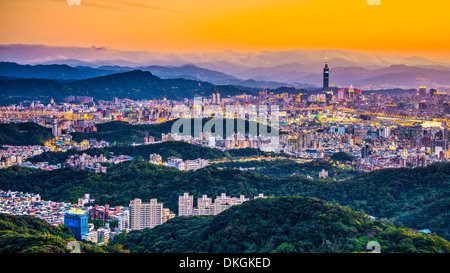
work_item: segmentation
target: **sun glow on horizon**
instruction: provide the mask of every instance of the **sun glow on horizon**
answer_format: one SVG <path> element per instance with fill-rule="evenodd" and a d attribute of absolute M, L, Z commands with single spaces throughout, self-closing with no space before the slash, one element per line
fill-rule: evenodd
<path fill-rule="evenodd" d="M 380 5 L 369 5 L 366 0 L 264 0 L 248 0 L 244 1 L 230 0 L 192 0 L 188 1 L 180 0 L 165 1 L 159 0 L 146 1 L 142 0 L 80 0 L 80 6 L 69 6 L 66 0 L 15 0 L 0 3 L 0 22 L 3 26 L 0 44 L 16 44 L 14 43 L 89 47 L 93 45 L 104 46 L 115 49 L 137 51 L 141 50 L 170 52 L 217 51 L 232 50 L 238 52 L 304 49 L 337 49 L 377 53 L 418 54 L 437 57 L 450 55 L 450 26 L 447 22 L 447 12 L 450 8 L 450 1 L 393 1 L 382 0 Z"/>

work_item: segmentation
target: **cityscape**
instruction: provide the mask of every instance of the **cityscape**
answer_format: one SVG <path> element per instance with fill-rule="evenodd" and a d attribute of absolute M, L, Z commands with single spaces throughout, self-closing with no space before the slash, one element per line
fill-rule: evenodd
<path fill-rule="evenodd" d="M 386 93 L 364 92 L 352 86 L 340 88 L 335 92 L 329 85 L 329 69 L 327 61 L 323 69 L 323 91 L 310 94 L 285 92 L 277 94 L 263 90 L 256 96 L 243 94 L 221 98 L 220 93 L 213 93 L 211 97 L 203 99 L 200 106 L 204 118 L 241 118 L 250 120 L 249 115 L 227 112 L 228 107 L 257 107 L 261 105 L 278 106 L 278 130 L 286 133 L 264 138 L 243 134 L 235 133 L 233 138 L 212 135 L 210 131 L 201 132 L 199 136 L 162 133 L 158 136 L 144 135 L 139 142 L 131 145 L 148 145 L 169 141 L 183 141 L 196 145 L 224 150 L 244 148 L 255 148 L 267 152 L 284 153 L 296 158 L 307 160 L 327 157 L 337 152 L 346 152 L 356 158 L 356 169 L 363 171 L 411 166 L 426 166 L 435 162 L 447 161 L 450 155 L 448 147 L 448 124 L 450 116 L 449 95 L 450 88 L 438 89 L 421 86 L 410 94 L 391 95 Z M 97 125 L 113 121 L 120 121 L 135 125 L 164 123 L 178 118 L 193 119 L 197 116 L 194 111 L 195 101 L 187 98 L 183 101 L 157 100 L 136 101 L 115 98 L 111 101 L 101 101 L 96 104 L 91 96 L 78 104 L 66 102 L 58 104 L 52 100 L 46 105 L 38 101 L 25 101 L 17 105 L 0 107 L 1 123 L 20 123 L 33 122 L 45 127 L 51 128 L 53 137 L 43 145 L 21 146 L 5 145 L 2 151 L 1 166 L 6 167 L 14 165 L 51 169 L 56 168 L 43 162 L 30 163 L 27 158 L 49 151 L 66 151 L 72 149 L 79 151 L 95 148 L 108 147 L 112 144 L 102 139 L 87 139 L 77 142 L 72 139 L 71 133 L 84 132 L 97 132 Z M 104 156 L 91 158 L 87 155 L 74 155 L 63 164 L 67 166 L 83 165 L 82 168 L 91 168 L 94 172 L 96 163 L 109 162 L 118 163 L 134 158 L 124 155 L 116 156 L 107 160 Z M 213 106 L 218 106 L 219 112 L 208 110 Z M 202 168 L 208 163 L 204 160 L 199 163 Z M 174 160 L 169 160 L 168 165 L 175 166 Z M 155 158 L 150 161 L 162 163 L 160 159 Z"/>
<path fill-rule="evenodd" d="M 4 32 L 0 40 L 0 253 L 70 253 L 130 255 L 145 254 L 143 262 L 161 265 L 172 271 L 223 269 L 276 269 L 280 266 L 298 266 L 297 254 L 309 253 L 450 253 L 450 74 L 449 29 L 444 19 L 447 2 L 424 4 L 414 0 L 407 6 L 379 1 L 249 1 L 218 1 L 217 6 L 203 0 L 150 3 L 146 1 L 61 0 L 38 3 L 2 3 Z M 421 12 L 424 20 L 411 20 L 409 15 Z M 411 28 L 406 32 L 402 26 L 406 20 Z"/>

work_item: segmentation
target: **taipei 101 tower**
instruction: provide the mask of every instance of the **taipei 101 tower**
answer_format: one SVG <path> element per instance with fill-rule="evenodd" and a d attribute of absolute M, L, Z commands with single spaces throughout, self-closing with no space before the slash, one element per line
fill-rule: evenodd
<path fill-rule="evenodd" d="M 323 76 L 323 91 L 328 91 L 329 85 L 329 71 L 327 59 L 326 58 L 325 66 L 323 70 L 324 71 Z"/>

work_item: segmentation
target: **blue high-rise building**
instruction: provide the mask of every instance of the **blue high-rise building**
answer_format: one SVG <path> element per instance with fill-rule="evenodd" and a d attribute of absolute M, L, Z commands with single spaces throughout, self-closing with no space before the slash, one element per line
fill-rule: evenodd
<path fill-rule="evenodd" d="M 89 232 L 87 212 L 76 208 L 72 208 L 71 210 L 67 211 L 66 212 L 64 218 L 64 224 L 68 226 L 72 231 L 74 235 L 76 240 L 80 240 L 82 239 L 82 235 L 87 233 Z"/>

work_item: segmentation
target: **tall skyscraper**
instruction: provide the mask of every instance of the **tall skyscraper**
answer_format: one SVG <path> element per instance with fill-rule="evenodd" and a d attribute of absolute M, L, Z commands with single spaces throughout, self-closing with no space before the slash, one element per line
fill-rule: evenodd
<path fill-rule="evenodd" d="M 349 97 L 348 95 L 349 100 L 354 100 L 355 98 L 355 92 L 353 86 L 351 85 L 348 91 L 349 93 Z"/>
<path fill-rule="evenodd" d="M 52 125 L 52 133 L 54 137 L 59 137 L 61 134 L 61 126 L 58 122 L 54 122 Z"/>
<path fill-rule="evenodd" d="M 338 92 L 338 100 L 342 101 L 345 100 L 345 90 L 343 89 L 339 89 Z"/>
<path fill-rule="evenodd" d="M 327 59 L 326 58 L 325 66 L 323 70 L 324 71 L 323 76 L 323 91 L 327 91 L 329 87 L 329 71 Z"/>
<path fill-rule="evenodd" d="M 431 88 L 429 92 L 430 93 L 430 97 L 435 97 L 433 96 L 437 93 L 437 89 Z"/>
<path fill-rule="evenodd" d="M 391 134 L 391 128 L 386 126 L 385 126 L 378 128 L 378 136 L 385 138 L 389 138 Z"/>
<path fill-rule="evenodd" d="M 361 150 L 361 156 L 362 158 L 366 158 L 373 153 L 372 152 L 372 151 L 370 146 L 368 145 L 366 145 L 362 147 Z"/>
<path fill-rule="evenodd" d="M 87 212 L 76 208 L 72 208 L 71 210 L 67 211 L 66 212 L 64 216 L 64 224 L 69 227 L 72 231 L 76 240 L 82 240 L 82 235 L 83 235 L 89 232 Z"/>
<path fill-rule="evenodd" d="M 362 96 L 362 93 L 360 89 L 357 89 L 355 93 L 355 99 L 360 100 Z"/>
<path fill-rule="evenodd" d="M 425 86 L 420 86 L 419 89 L 419 95 L 424 96 L 426 95 L 427 87 Z"/>

